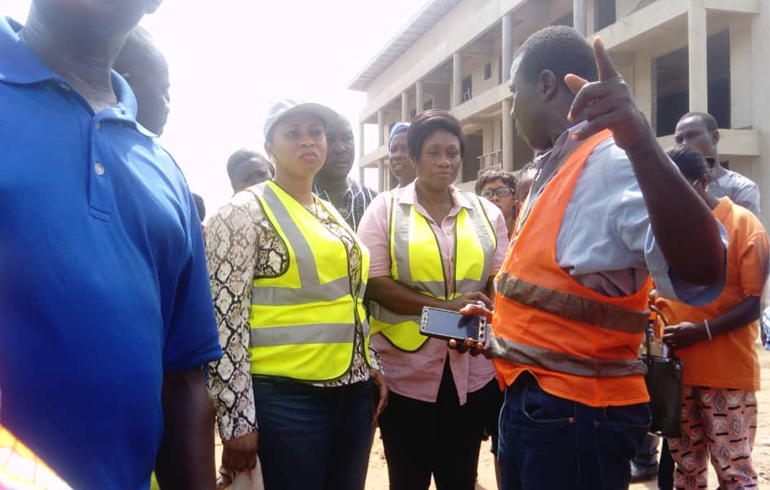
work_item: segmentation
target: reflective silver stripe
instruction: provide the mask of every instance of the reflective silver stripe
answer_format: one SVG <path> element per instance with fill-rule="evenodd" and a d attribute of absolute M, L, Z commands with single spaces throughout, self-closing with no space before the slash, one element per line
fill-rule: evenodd
<path fill-rule="evenodd" d="M 488 273 L 486 279 L 482 280 L 464 279 L 456 282 L 456 292 L 459 293 L 475 292 L 478 291 L 485 292 L 488 278 Z M 488 270 L 485 263 L 484 270 Z M 484 276 L 482 273 L 482 277 Z"/>
<path fill-rule="evenodd" d="M 494 226 L 489 220 L 478 196 L 470 193 L 464 193 L 467 199 L 475 203 L 474 212 L 471 216 L 475 228 L 480 241 L 483 247 L 486 245 L 488 247 L 494 252 L 497 246 L 497 238 Z"/>
<path fill-rule="evenodd" d="M 312 285 L 306 285 L 302 277 L 302 288 L 274 287 L 252 287 L 252 292 L 251 303 L 254 305 L 289 306 L 297 304 L 298 295 L 302 295 L 303 297 L 309 293 L 322 294 L 329 297 L 329 300 L 337 299 L 345 295 L 349 294 L 349 284 L 350 280 L 349 276 L 345 276 L 338 279 L 313 288 Z"/>
<path fill-rule="evenodd" d="M 471 221 L 476 234 L 483 251 L 484 261 L 481 277 L 479 280 L 468 279 L 456 280 L 455 285 L 455 293 L 464 293 L 480 291 L 486 291 L 487 280 L 490 274 L 491 264 L 491 260 L 494 255 L 497 244 L 497 238 L 494 232 L 494 228 L 488 219 L 479 198 L 474 194 L 467 192 L 463 192 L 464 198 L 474 205 L 471 210 L 466 210 Z M 454 256 L 455 274 L 457 270 L 457 256 Z M 455 247 L 457 247 L 457 242 L 460 238 L 455 235 Z"/>
<path fill-rule="evenodd" d="M 287 240 L 294 251 L 294 256 L 303 258 L 295 261 L 299 274 L 303 302 L 324 301 L 336 300 L 350 293 L 350 278 L 346 276 L 324 284 L 320 284 L 315 259 L 309 244 L 283 203 L 272 188 L 268 185 L 263 185 L 262 197 L 277 221 Z M 288 306 L 297 304 L 299 290 L 293 288 L 261 286 L 252 288 L 252 304 L 269 304 L 277 306 Z M 256 193 L 249 191 L 255 195 L 260 200 Z"/>
<path fill-rule="evenodd" d="M 400 260 L 395 260 L 396 269 L 398 276 L 398 281 L 405 284 L 413 284 L 409 262 L 409 245 L 408 241 L 409 233 L 409 218 L 412 206 L 399 205 L 399 199 L 401 191 L 393 191 L 391 206 L 390 224 L 392 228 L 390 240 L 393 240 L 392 255 Z"/>
<path fill-rule="evenodd" d="M 632 310 L 536 285 L 502 272 L 497 283 L 497 289 L 504 297 L 521 304 L 536 308 L 542 311 L 568 319 L 611 330 L 629 333 L 645 333 L 650 312 Z"/>
<path fill-rule="evenodd" d="M 381 322 L 393 325 L 403 322 L 412 321 L 419 325 L 421 320 L 421 315 L 409 315 L 397 314 L 382 306 L 375 303 L 377 307 L 377 313 L 376 318 Z"/>
<path fill-rule="evenodd" d="M 633 359 L 603 359 L 580 357 L 565 353 L 556 352 L 546 349 L 518 343 L 495 336 L 491 336 L 490 344 L 494 358 L 505 360 L 517 364 L 541 368 L 552 371 L 590 378 L 610 378 L 637 375 L 643 375 L 647 373 L 647 367 L 643 362 Z"/>
<path fill-rule="evenodd" d="M 351 343 L 351 323 L 330 324 L 316 324 L 254 328 L 250 329 L 250 348 L 256 348 L 273 347 L 278 346 L 304 344 Z"/>

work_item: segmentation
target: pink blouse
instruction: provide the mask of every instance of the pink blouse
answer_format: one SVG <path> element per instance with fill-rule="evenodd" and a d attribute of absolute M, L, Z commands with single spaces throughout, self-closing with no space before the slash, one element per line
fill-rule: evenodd
<path fill-rule="evenodd" d="M 448 356 L 451 370 L 461 404 L 465 404 L 468 393 L 479 390 L 495 377 L 495 371 L 491 361 L 481 356 L 475 357 L 448 349 L 446 341 L 430 338 L 418 352 L 408 353 L 397 349 L 380 335 L 375 335 L 371 342 L 379 354 L 390 389 L 403 396 L 427 402 L 436 402 L 445 360 Z M 391 275 L 391 264 L 388 237 L 389 219 L 392 193 L 386 192 L 379 195 L 367 209 L 359 225 L 358 232 L 360 239 L 370 249 L 371 259 L 370 278 Z M 472 205 L 458 189 L 450 187 L 454 202 L 454 206 L 440 224 L 436 223 L 422 205 L 417 201 L 414 182 L 405 187 L 400 202 L 414 205 L 415 211 L 424 216 L 436 235 L 444 264 L 448 288 L 452 288 L 454 244 L 454 225 L 458 214 L 462 208 L 472 209 Z M 492 261 L 491 275 L 496 274 L 504 260 L 508 242 L 508 234 L 503 214 L 497 207 L 485 199 L 479 198 L 494 228 L 497 239 L 497 246 Z"/>

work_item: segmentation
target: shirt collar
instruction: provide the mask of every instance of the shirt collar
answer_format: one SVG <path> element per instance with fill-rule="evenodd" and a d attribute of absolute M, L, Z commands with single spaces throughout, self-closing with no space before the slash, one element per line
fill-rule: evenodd
<path fill-rule="evenodd" d="M 576 141 L 570 136 L 588 123 L 586 121 L 582 121 L 568 128 L 557 138 L 552 149 L 539 157 L 538 173 L 536 174 L 532 188 L 530 192 L 535 198 L 539 193 L 555 174 L 559 170 L 558 166 L 563 156 L 569 154 L 582 144 L 582 141 Z"/>
<path fill-rule="evenodd" d="M 540 157 L 543 162 L 544 162 L 553 158 L 557 158 L 566 153 L 571 151 L 582 143 L 581 141 L 577 141 L 571 138 L 571 135 L 587 124 L 587 121 L 582 121 L 568 128 L 558 137 L 552 149 L 547 152 Z"/>
<path fill-rule="evenodd" d="M 52 81 L 70 85 L 65 79 L 48 69 L 38 58 L 21 40 L 18 34 L 24 26 L 9 17 L 0 18 L 0 73 L 0 82 L 21 85 L 29 85 Z M 129 85 L 117 72 L 113 71 L 111 75 L 112 83 L 119 104 L 108 116 L 135 123 L 137 111 L 137 104 L 136 99 Z M 155 137 L 156 135 L 138 124 L 134 124 L 138 131 L 149 137 Z"/>
<path fill-rule="evenodd" d="M 346 180 L 347 188 L 343 194 L 343 196 L 348 194 L 352 194 L 354 196 L 361 192 L 361 188 L 359 184 L 355 181 L 348 177 Z M 314 180 L 313 187 L 313 192 L 319 196 L 319 197 L 326 196 L 328 201 L 328 192 L 322 188 Z"/>
<path fill-rule="evenodd" d="M 0 19 L 0 50 L 3 54 L 0 58 L 0 81 L 17 84 L 33 84 L 48 80 L 61 79 L 48 69 L 20 39 L 18 33 L 24 26 L 9 17 Z"/>
<path fill-rule="evenodd" d="M 415 205 L 417 203 L 416 188 L 416 180 L 404 187 L 394 190 L 394 192 L 398 192 L 398 203 L 401 204 Z M 473 207 L 462 191 L 461 193 L 454 185 L 450 185 L 449 190 L 456 207 L 462 207 L 468 209 L 472 209 Z"/>
<path fill-rule="evenodd" d="M 724 197 L 719 199 L 719 204 L 714 208 L 713 213 L 718 221 L 724 223 L 728 214 L 732 209 L 733 203 L 728 197 Z"/>

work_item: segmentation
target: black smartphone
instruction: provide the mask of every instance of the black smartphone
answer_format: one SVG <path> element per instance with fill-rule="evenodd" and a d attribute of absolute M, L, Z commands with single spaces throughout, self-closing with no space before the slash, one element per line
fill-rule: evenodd
<path fill-rule="evenodd" d="M 470 338 L 477 342 L 486 343 L 488 326 L 485 318 L 480 316 L 469 316 L 450 310 L 428 307 L 423 307 L 420 328 L 420 332 L 424 335 L 437 338 L 446 339 L 454 339 L 459 341 L 463 341 Z"/>

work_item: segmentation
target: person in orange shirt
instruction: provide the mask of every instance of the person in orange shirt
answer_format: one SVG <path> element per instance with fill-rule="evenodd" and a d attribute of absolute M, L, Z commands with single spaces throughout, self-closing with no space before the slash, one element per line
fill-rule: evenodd
<path fill-rule="evenodd" d="M 760 303 L 770 247 L 767 234 L 759 220 L 750 212 L 735 204 L 727 197 L 719 199 L 710 194 L 708 166 L 702 155 L 691 145 L 679 145 L 669 151 L 669 155 L 727 231 L 729 238 L 726 284 L 721 294 L 712 302 L 704 306 L 694 307 L 670 300 L 660 299 L 657 304 L 671 325 L 664 329 L 663 341 L 683 360 L 682 438 L 669 439 L 669 447 L 676 464 L 674 487 L 684 489 L 707 488 L 707 464 L 710 456 L 722 490 L 756 487 L 757 474 L 752 465 L 751 457 L 757 422 L 757 404 L 755 394 L 760 388 L 760 367 L 754 343 L 757 338 Z"/>

